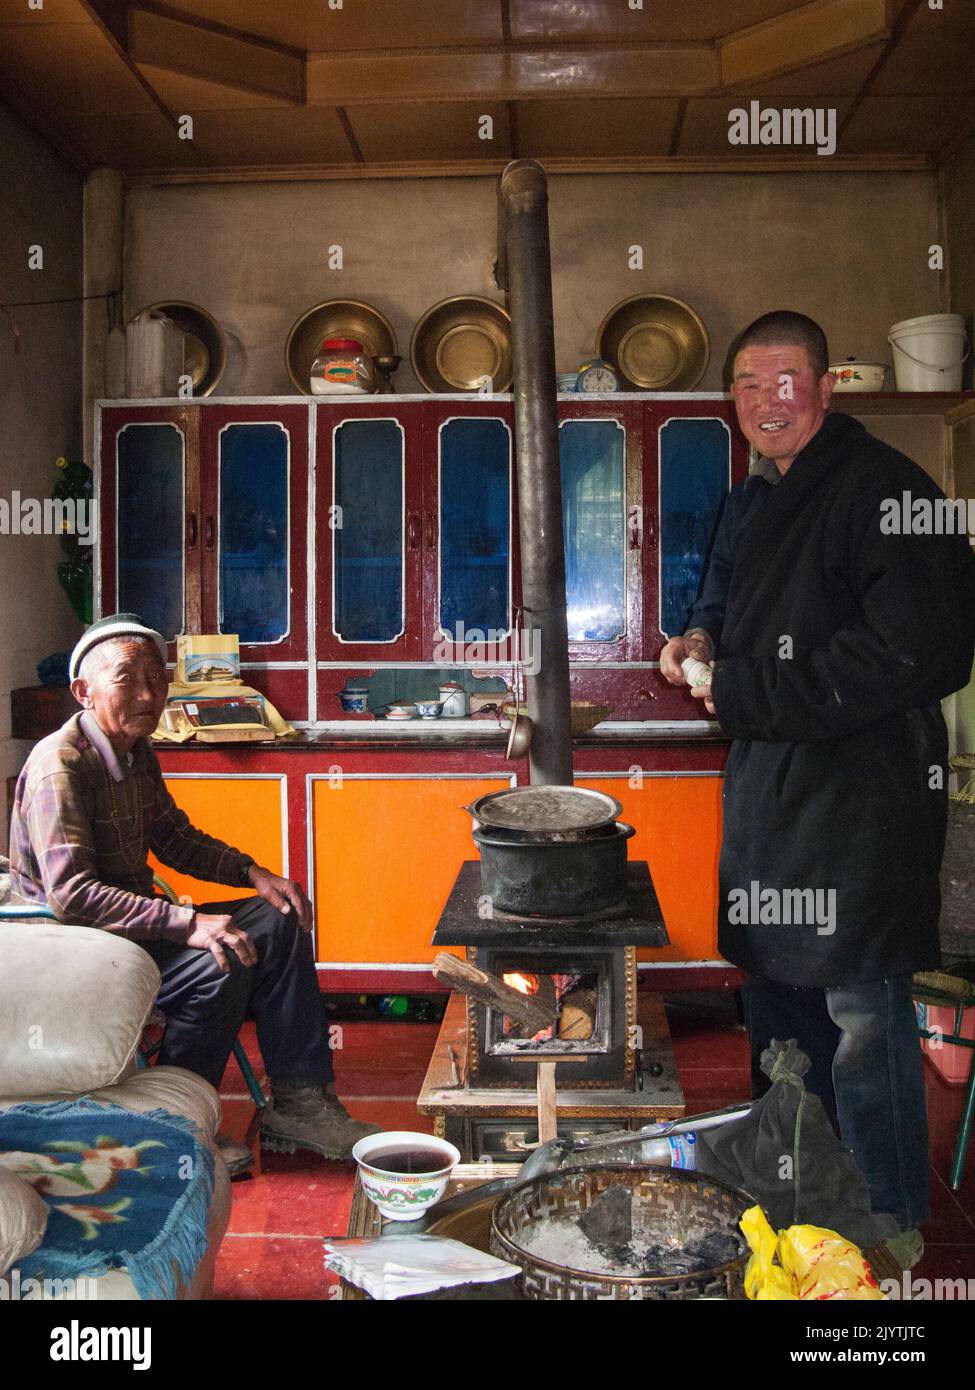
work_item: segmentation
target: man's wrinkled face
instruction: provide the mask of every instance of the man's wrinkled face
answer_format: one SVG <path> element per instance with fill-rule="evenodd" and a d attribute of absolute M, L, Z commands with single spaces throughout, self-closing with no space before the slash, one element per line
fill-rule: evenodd
<path fill-rule="evenodd" d="M 782 470 L 788 467 L 821 426 L 835 381 L 828 372 L 819 378 L 805 347 L 799 345 L 769 346 L 749 345 L 736 355 L 732 388 L 739 422 L 746 439 L 763 455 L 776 461 Z"/>
<path fill-rule="evenodd" d="M 80 676 L 72 685 L 72 691 L 83 706 L 92 711 L 99 726 L 118 750 L 128 751 L 138 738 L 152 734 L 160 720 L 168 692 L 168 677 L 157 647 L 150 641 L 122 640 L 100 644 L 96 649 L 96 670 L 86 679 Z M 87 658 L 82 669 L 89 668 Z"/>

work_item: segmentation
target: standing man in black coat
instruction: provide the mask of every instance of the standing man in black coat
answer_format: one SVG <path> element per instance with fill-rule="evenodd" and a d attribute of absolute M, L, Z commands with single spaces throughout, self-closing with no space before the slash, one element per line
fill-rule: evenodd
<path fill-rule="evenodd" d="M 661 653 L 661 671 L 671 684 L 687 684 L 680 662 L 690 655 L 711 666 L 711 684 L 691 688 L 733 740 L 725 773 L 723 838 L 719 875 L 719 949 L 751 977 L 744 996 L 756 1094 L 763 1084 L 756 1060 L 772 1038 L 795 1038 L 813 1062 L 806 1082 L 833 1114 L 869 1183 L 874 1211 L 892 1214 L 902 1234 L 890 1246 L 908 1268 L 924 1249 L 918 1228 L 927 1216 L 928 1163 L 924 1079 L 910 984 L 913 972 L 938 967 L 939 870 L 946 832 L 948 739 L 939 701 L 969 682 L 975 648 L 975 560 L 968 542 L 964 503 L 951 503 L 922 469 L 844 414 L 825 414 L 833 390 L 825 334 L 805 315 L 780 310 L 754 321 L 735 344 L 732 388 L 742 432 L 761 456 L 756 469 L 727 498 L 700 593 L 683 636 L 671 638 Z"/>

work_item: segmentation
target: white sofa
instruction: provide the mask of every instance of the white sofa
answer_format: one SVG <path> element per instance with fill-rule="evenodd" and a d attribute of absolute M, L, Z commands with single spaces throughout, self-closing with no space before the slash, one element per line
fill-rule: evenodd
<path fill-rule="evenodd" d="M 204 1300 L 211 1293 L 216 1256 L 230 1216 L 230 1179 L 214 1142 L 221 1116 L 220 1099 L 212 1086 L 197 1075 L 176 1067 L 136 1068 L 137 1048 L 158 992 L 160 977 L 155 961 L 135 943 L 96 929 L 41 920 L 23 923 L 0 921 L 0 1113 L 17 1103 L 69 1100 L 82 1095 L 138 1112 L 163 1109 L 192 1120 L 213 1149 L 215 1178 L 204 1255 L 179 1297 Z M 0 1276 L 40 1244 L 44 1231 L 36 1193 L 15 1174 L 0 1182 Z M 126 1270 L 106 1272 L 97 1282 L 97 1299 L 136 1299 L 138 1295 Z"/>

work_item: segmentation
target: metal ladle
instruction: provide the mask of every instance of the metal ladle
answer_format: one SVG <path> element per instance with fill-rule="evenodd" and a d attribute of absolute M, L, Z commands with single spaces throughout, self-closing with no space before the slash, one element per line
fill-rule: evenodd
<path fill-rule="evenodd" d="M 506 760 L 516 760 L 525 757 L 528 753 L 532 740 L 534 724 L 529 715 L 520 713 L 521 667 L 515 666 L 515 690 L 512 694 L 513 702 L 510 706 L 512 710 L 510 717 L 511 723 L 505 754 Z M 499 717 L 509 708 L 509 701 L 501 704 Z"/>

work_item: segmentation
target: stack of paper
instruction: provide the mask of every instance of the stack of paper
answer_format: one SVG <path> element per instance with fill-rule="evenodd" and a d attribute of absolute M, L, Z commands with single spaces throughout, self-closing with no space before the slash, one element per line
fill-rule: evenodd
<path fill-rule="evenodd" d="M 389 1234 L 376 1238 L 326 1238 L 324 1266 L 364 1290 L 376 1300 L 391 1300 L 464 1284 L 493 1282 L 512 1277 L 520 1272 L 519 1266 L 499 1259 L 452 1239 L 420 1234 Z"/>

